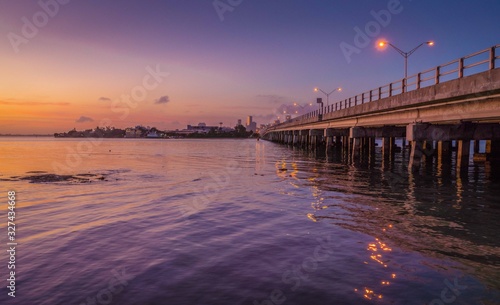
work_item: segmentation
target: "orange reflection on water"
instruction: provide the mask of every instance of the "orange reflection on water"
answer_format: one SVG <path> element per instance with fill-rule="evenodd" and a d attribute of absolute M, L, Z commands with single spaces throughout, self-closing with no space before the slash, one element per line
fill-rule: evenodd
<path fill-rule="evenodd" d="M 382 294 L 378 294 L 376 293 L 372 290 L 368 288 L 365 288 L 364 291 L 364 295 L 363 295 L 366 299 L 370 300 L 377 299 L 382 299 Z"/>
<path fill-rule="evenodd" d="M 279 161 L 275 164 L 277 176 L 278 176 L 282 178 L 286 178 L 290 177 L 296 179 L 297 179 L 298 167 L 296 163 L 297 162 L 292 162 L 291 165 L 292 170 L 287 169 L 287 164 L 285 160 L 281 160 L 283 161 Z"/>
<path fill-rule="evenodd" d="M 382 294 L 378 294 L 374 292 L 374 291 L 370 289 L 365 287 L 361 292 L 362 293 L 364 298 L 369 300 L 378 299 L 382 299 L 383 297 L 383 295 Z M 354 289 L 355 292 L 358 293 L 358 289 Z"/>
<path fill-rule="evenodd" d="M 369 256 L 371 260 L 379 264 L 387 269 L 389 260 L 384 260 L 384 253 L 390 252 L 393 250 L 388 245 L 378 238 L 374 238 L 376 239 L 372 242 L 368 243 L 367 249 L 370 253 Z M 383 294 L 380 292 L 375 293 L 375 288 L 369 288 L 365 286 L 363 289 L 354 289 L 355 293 L 362 295 L 364 299 L 371 300 L 375 301 L 383 298 Z M 390 286 L 396 277 L 396 273 L 392 273 L 389 275 L 392 282 L 387 279 L 380 279 L 379 283 L 380 287 L 376 289 L 384 289 L 383 287 Z M 393 228 L 392 223 L 382 230 L 388 230 Z M 365 261 L 364 264 L 369 264 L 369 261 Z"/>
<path fill-rule="evenodd" d="M 315 222 L 317 222 L 317 219 L 314 214 L 310 213 L 308 213 L 307 216 L 309 219 Z"/>

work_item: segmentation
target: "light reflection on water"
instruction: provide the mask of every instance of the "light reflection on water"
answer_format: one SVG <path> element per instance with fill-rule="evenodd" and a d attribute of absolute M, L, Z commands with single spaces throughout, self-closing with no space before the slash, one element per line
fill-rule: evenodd
<path fill-rule="evenodd" d="M 466 287 L 457 298 L 457 304 L 496 303 L 500 286 L 500 241 L 498 236 L 500 185 L 489 163 L 471 166 L 468 177 L 458 176 L 443 164 L 427 164 L 419 174 L 408 172 L 405 158 L 398 154 L 390 163 L 377 154 L 374 159 L 352 165 L 342 162 L 344 156 L 321 156 L 256 140 L 113 140 L 104 141 L 83 157 L 73 174 L 96 173 L 107 175 L 107 180 L 85 184 L 63 183 L 31 184 L 25 181 L 0 181 L 3 190 L 15 189 L 18 194 L 18 297 L 8 302 L 14 304 L 82 304 L 88 298 L 96 297 L 114 277 L 113 270 L 125 270 L 129 280 L 120 292 L 112 294 L 112 304 L 245 304 L 264 303 L 278 290 L 285 304 L 430 304 L 455 279 Z M 0 143 L 0 179 L 24 175 L 29 171 L 53 172 L 52 163 L 66 159 L 68 147 L 76 147 L 78 140 L 68 139 L 1 138 Z M 330 237 L 333 242 L 323 249 L 332 255 L 314 265 L 308 265 L 320 238 Z M 230 161 L 236 162 L 239 171 L 232 171 L 227 166 Z M 0 292 L 0 303 L 4 302 L 7 292 L 4 287 Z M 0 260 L 6 261 L 6 254 L 1 250 Z M 195 201 L 194 209 L 184 212 Z M 5 232 L 6 223 L 1 223 L 1 230 Z M 0 213 L 7 213 L 3 204 Z"/>

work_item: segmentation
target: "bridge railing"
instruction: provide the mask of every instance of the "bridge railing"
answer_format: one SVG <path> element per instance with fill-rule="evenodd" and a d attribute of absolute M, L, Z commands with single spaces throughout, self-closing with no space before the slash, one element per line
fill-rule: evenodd
<path fill-rule="evenodd" d="M 393 96 L 456 79 L 493 69 L 498 66 L 497 62 L 500 58 L 500 44 L 491 47 L 474 53 L 433 68 L 418 73 L 408 77 L 354 96 L 334 103 L 333 104 L 297 117 L 287 122 L 298 122 L 305 119 L 318 118 L 320 114 L 325 114 L 367 103 L 377 101 L 381 99 Z"/>

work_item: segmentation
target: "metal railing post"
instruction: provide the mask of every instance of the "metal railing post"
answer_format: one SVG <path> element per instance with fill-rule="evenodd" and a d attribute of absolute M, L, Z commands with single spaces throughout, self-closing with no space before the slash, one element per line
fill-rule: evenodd
<path fill-rule="evenodd" d="M 458 78 L 462 78 L 464 74 L 464 58 L 460 58 L 459 61 L 458 74 Z"/>
<path fill-rule="evenodd" d="M 495 51 L 496 47 L 494 45 L 492 48 L 491 46 L 490 52 L 490 56 L 489 69 L 491 70 L 495 69 L 495 62 L 496 58 Z"/>
<path fill-rule="evenodd" d="M 421 73 L 419 73 L 417 74 L 416 85 L 416 89 L 420 89 L 421 85 Z"/>
<path fill-rule="evenodd" d="M 435 82 L 436 85 L 440 83 L 440 68 L 442 67 L 438 66 L 436 67 Z"/>
<path fill-rule="evenodd" d="M 391 97 L 393 92 L 393 83 L 391 83 L 390 82 L 389 87 L 388 92 L 389 90 L 388 95 L 390 97 Z"/>

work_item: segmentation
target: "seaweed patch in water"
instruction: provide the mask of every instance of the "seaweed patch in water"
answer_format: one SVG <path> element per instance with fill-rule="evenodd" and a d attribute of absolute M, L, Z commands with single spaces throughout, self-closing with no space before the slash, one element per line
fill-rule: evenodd
<path fill-rule="evenodd" d="M 7 181 L 18 181 L 23 180 L 28 181 L 31 183 L 49 183 L 59 182 L 82 183 L 90 183 L 94 181 L 107 181 L 105 175 L 99 174 L 86 174 L 68 175 L 46 174 L 38 174 L 34 175 L 30 175 L 21 177 L 16 176 Z"/>

